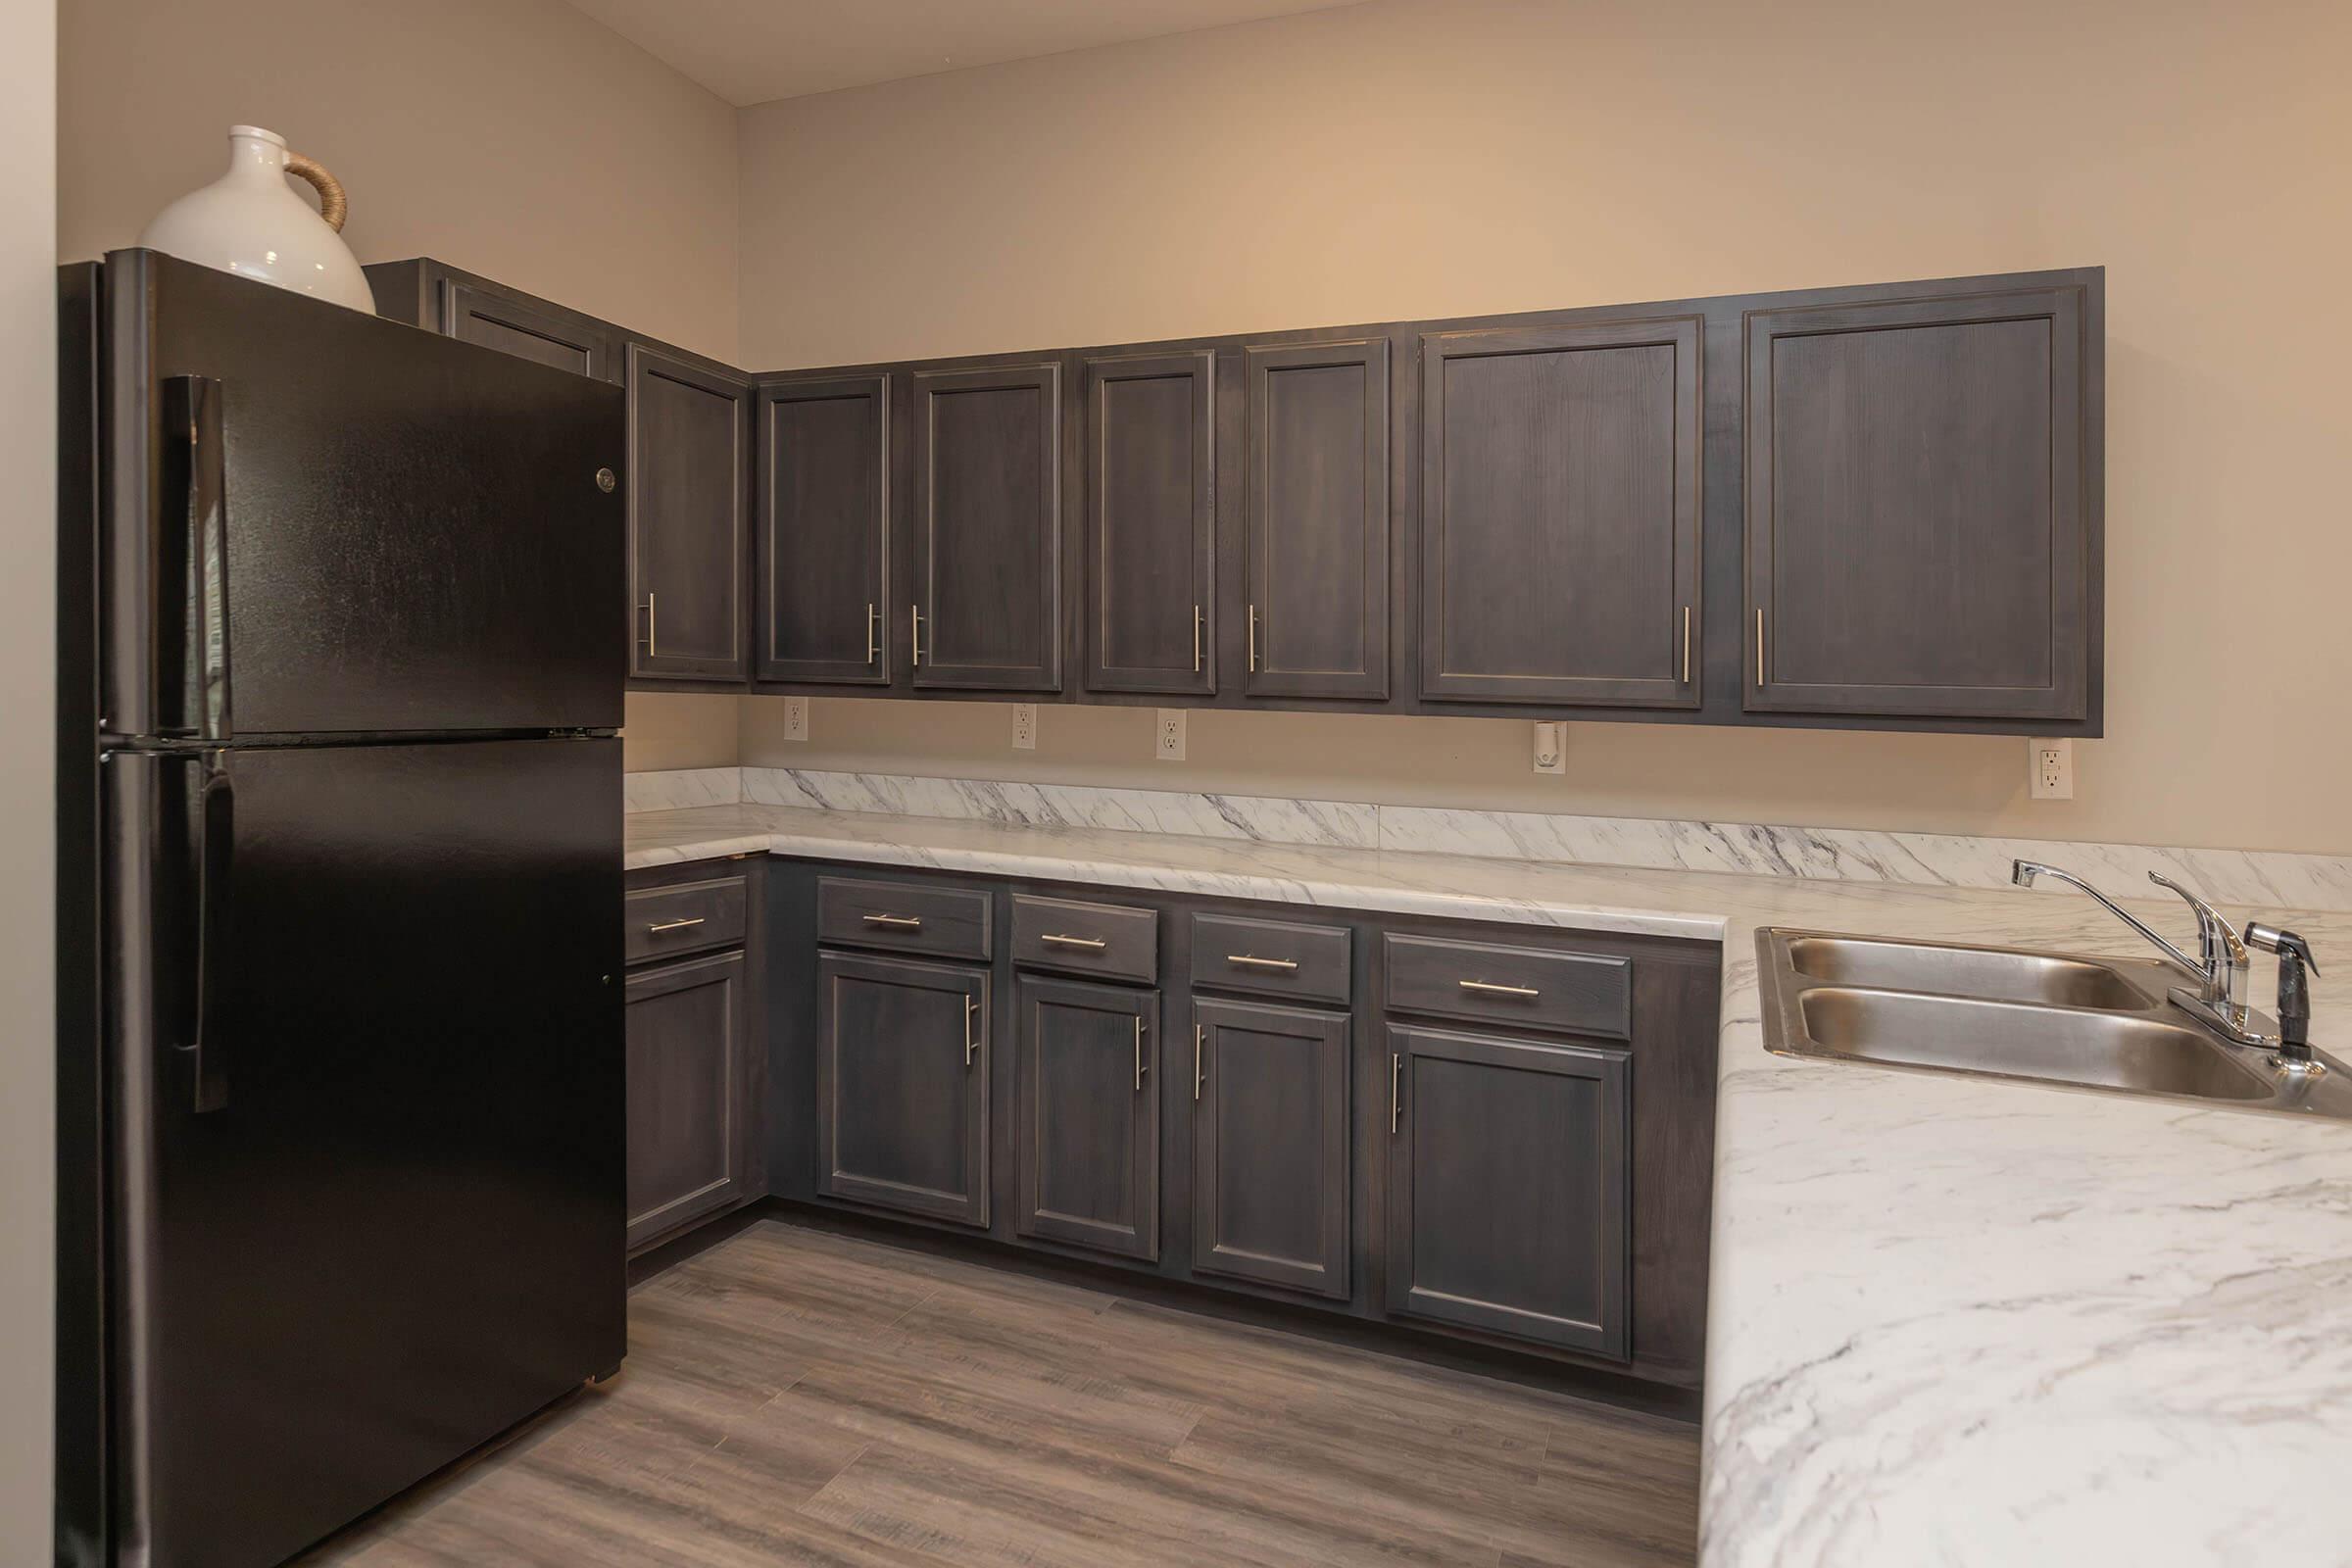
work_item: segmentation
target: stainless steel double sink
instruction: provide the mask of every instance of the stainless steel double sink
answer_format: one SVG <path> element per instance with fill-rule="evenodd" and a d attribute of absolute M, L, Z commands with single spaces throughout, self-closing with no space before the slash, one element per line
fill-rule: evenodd
<path fill-rule="evenodd" d="M 2290 1070 L 2263 1050 L 2225 1044 L 2166 999 L 2178 973 L 2161 962 L 1769 928 L 1757 934 L 1767 1048 L 1785 1055 L 2037 1082 L 2082 1089 L 2198 1102 L 2214 1106 L 2352 1119 L 2352 1072 L 2321 1053 L 2318 1072 Z"/>

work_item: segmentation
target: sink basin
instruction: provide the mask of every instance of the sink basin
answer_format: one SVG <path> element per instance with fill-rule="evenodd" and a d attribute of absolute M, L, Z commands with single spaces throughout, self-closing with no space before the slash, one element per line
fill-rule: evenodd
<path fill-rule="evenodd" d="M 1842 986 L 1926 992 L 1989 1001 L 2137 1011 L 2150 1006 L 2151 999 L 2108 965 L 2091 960 L 2027 952 L 1842 937 L 1803 937 L 1788 943 L 1788 959 L 1795 972 L 1813 980 Z"/>
<path fill-rule="evenodd" d="M 2265 1050 L 2227 1044 L 2168 999 L 2178 972 L 2156 959 L 2121 959 L 1826 932 L 1768 929 L 1757 934 L 1766 1046 L 1778 1054 L 1896 1068 L 1981 1076 L 2237 1108 L 2352 1119 L 2352 1070 L 2321 1052 L 2316 1072 L 2289 1071 Z M 2254 1027 L 2268 1031 L 2277 1026 L 2257 1012 Z"/>
<path fill-rule="evenodd" d="M 2234 1060 L 2200 1031 L 2137 1014 L 2069 1011 L 2051 1006 L 1826 986 L 1804 991 L 1798 1004 L 1808 1038 L 1827 1051 L 1861 1060 L 2062 1082 L 2079 1086 L 2223 1101 L 2256 1101 L 2271 1097 L 2272 1083 Z"/>

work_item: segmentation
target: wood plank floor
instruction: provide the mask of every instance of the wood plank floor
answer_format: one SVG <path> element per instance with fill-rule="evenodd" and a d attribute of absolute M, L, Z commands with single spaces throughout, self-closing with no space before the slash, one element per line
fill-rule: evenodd
<path fill-rule="evenodd" d="M 304 1567 L 416 1568 L 821 1565 L 1251 1565 L 1463 1564 L 1491 1568 L 1629 1568 L 1692 1561 L 1697 1493 L 1696 1434 L 1688 1426 L 1545 1392 L 768 1219 L 637 1288 L 631 1298 L 631 1355 L 620 1379 L 562 1405 L 506 1446 L 404 1498 L 303 1559 Z"/>

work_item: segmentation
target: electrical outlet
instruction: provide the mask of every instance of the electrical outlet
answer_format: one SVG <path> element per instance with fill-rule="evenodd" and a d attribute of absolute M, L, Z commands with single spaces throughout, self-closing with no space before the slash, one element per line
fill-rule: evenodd
<path fill-rule="evenodd" d="M 1564 724 L 1554 721 L 1545 721 L 1533 724 L 1533 770 L 1538 773 L 1558 775 L 1565 773 L 1564 743 Z"/>
<path fill-rule="evenodd" d="M 2070 800 L 2074 798 L 2074 761 L 2071 738 L 2029 737 L 2030 798 L 2039 800 Z"/>
<path fill-rule="evenodd" d="M 1018 750 L 1035 750 L 1037 738 L 1037 707 L 1033 704 L 1014 704 L 1012 708 L 1012 748 Z"/>
<path fill-rule="evenodd" d="M 1156 739 L 1155 756 L 1158 760 L 1184 760 L 1186 754 L 1186 710 L 1157 710 L 1155 735 Z"/>
<path fill-rule="evenodd" d="M 807 742 L 809 737 L 809 699 L 803 697 L 786 697 L 785 702 L 784 730 L 783 737 L 788 742 Z"/>

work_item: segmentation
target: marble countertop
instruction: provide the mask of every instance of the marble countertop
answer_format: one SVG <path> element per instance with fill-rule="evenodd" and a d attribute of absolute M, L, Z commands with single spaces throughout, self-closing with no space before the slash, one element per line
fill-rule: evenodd
<path fill-rule="evenodd" d="M 741 853 L 770 853 L 1303 904 L 1722 940 L 1724 963 L 1704 1428 L 1701 1559 L 1705 1566 L 2352 1563 L 2352 1126 L 1979 1079 L 1778 1058 L 1763 1050 L 1754 931 L 1778 925 L 2142 956 L 2145 945 L 2088 900 L 2029 893 L 1597 867 L 734 805 L 629 815 L 625 862 L 633 867 Z M 2309 935 L 2322 956 L 2352 955 L 2352 915 L 2262 910 Z M 2352 1016 L 2322 980 L 2313 1035 L 2341 1057 Z M 2168 931 L 2180 923 L 2178 906 L 2147 904 L 2139 911 Z"/>

